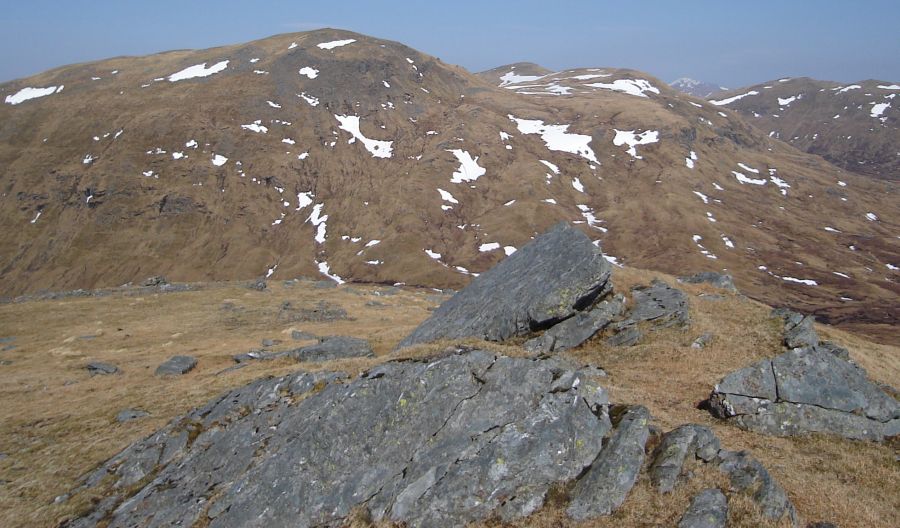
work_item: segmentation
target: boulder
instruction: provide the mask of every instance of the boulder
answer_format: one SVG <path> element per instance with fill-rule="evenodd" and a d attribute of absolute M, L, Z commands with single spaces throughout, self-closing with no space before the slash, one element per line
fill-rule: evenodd
<path fill-rule="evenodd" d="M 102 362 L 90 362 L 84 367 L 92 377 L 96 375 L 108 375 L 115 374 L 119 372 L 119 368 L 113 364 Z"/>
<path fill-rule="evenodd" d="M 299 362 L 318 362 L 357 357 L 374 357 L 374 353 L 369 342 L 363 339 L 345 336 L 324 337 L 319 343 L 289 351 L 288 355 Z"/>
<path fill-rule="evenodd" d="M 194 369 L 198 363 L 197 359 L 191 356 L 179 355 L 172 357 L 158 367 L 154 373 L 158 376 L 167 376 L 182 375 Z"/>
<path fill-rule="evenodd" d="M 571 494 L 571 501 L 566 511 L 569 516 L 576 520 L 583 520 L 611 513 L 622 504 L 636 481 L 644 460 L 644 450 L 649 434 L 649 412 L 644 406 L 635 406 L 624 411 L 615 431 L 597 459 L 584 476 L 575 485 Z"/>
<path fill-rule="evenodd" d="M 581 231 L 566 223 L 560 223 L 473 280 L 468 286 L 438 307 L 433 314 L 399 344 L 398 348 L 444 339 L 455 339 L 471 337 L 493 341 L 500 341 L 548 328 L 590 307 L 611 289 L 610 277 L 611 267 L 601 253 Z"/>
<path fill-rule="evenodd" d="M 693 497 L 687 510 L 679 522 L 678 528 L 724 528 L 726 525 L 728 510 L 726 497 L 722 491 L 716 488 L 704 489 Z"/>
<path fill-rule="evenodd" d="M 684 283 L 695 284 L 706 283 L 718 288 L 724 289 L 728 291 L 734 292 L 738 291 L 734 284 L 732 276 L 728 274 L 716 272 L 701 272 L 693 275 L 679 277 L 677 281 Z"/>
<path fill-rule="evenodd" d="M 712 414 L 733 422 L 742 428 L 776 436 L 790 436 L 814 432 L 833 434 L 849 438 L 881 441 L 900 434 L 900 404 L 880 386 L 868 380 L 862 369 L 830 352 L 809 347 L 790 350 L 771 360 L 763 360 L 726 376 L 714 389 L 709 401 Z"/>

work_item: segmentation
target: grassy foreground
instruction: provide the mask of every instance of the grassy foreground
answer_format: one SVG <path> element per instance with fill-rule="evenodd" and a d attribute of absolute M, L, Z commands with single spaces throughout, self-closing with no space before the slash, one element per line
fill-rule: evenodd
<path fill-rule="evenodd" d="M 273 281 L 263 293 L 236 283 L 212 283 L 196 291 L 136 296 L 122 294 L 0 305 L 0 337 L 14 337 L 14 349 L 0 353 L 2 379 L 0 405 L 0 526 L 52 526 L 89 508 L 95 498 L 83 493 L 57 505 L 53 499 L 71 490 L 81 476 L 128 445 L 217 394 L 263 376 L 280 375 L 299 369 L 345 370 L 354 374 L 396 357 L 429 356 L 450 343 L 416 347 L 395 354 L 392 348 L 444 298 L 429 290 L 404 289 L 394 293 L 381 286 L 361 285 L 321 288 L 306 280 L 290 285 Z M 680 285 L 691 297 L 691 326 L 652 333 L 636 347 L 610 349 L 597 338 L 571 355 L 579 361 L 600 366 L 610 374 L 606 384 L 613 402 L 645 404 L 663 431 L 690 422 L 712 426 L 726 449 L 750 449 L 787 491 L 804 521 L 831 521 L 842 527 L 893 527 L 900 507 L 900 475 L 896 447 L 816 435 L 787 439 L 767 437 L 722 424 L 696 406 L 722 376 L 753 361 L 779 353 L 779 328 L 766 306 L 736 295 L 725 294 L 721 300 L 698 296 L 703 293 L 722 293 L 705 286 Z M 565 490 L 554 491 L 544 509 L 518 526 L 675 526 L 694 492 L 712 485 L 728 486 L 715 469 L 694 467 L 695 478 L 669 495 L 660 495 L 642 478 L 618 513 L 580 525 L 564 518 Z M 282 340 L 273 350 L 305 345 L 291 339 L 291 330 L 303 330 L 318 335 L 348 335 L 370 339 L 377 357 L 299 366 L 288 359 L 254 363 L 237 370 L 221 372 L 234 364 L 230 356 L 259 347 L 263 338 Z M 875 381 L 896 384 L 900 378 L 900 349 L 821 325 L 818 334 L 850 348 L 851 358 L 864 367 Z M 327 322 L 289 321 L 280 315 L 282 303 L 314 309 L 320 300 L 344 308 L 350 318 Z M 161 380 L 153 375 L 160 362 L 179 353 L 198 357 L 199 367 L 185 376 Z M 657 277 L 674 284 L 673 277 L 626 268 L 614 270 L 615 287 L 621 292 Z M 730 500 L 730 526 L 765 526 L 749 500 Z M 89 377 L 83 366 L 93 360 L 112 362 L 123 371 L 118 375 Z M 119 424 L 114 416 L 125 408 L 140 408 L 152 414 L 146 418 Z M 518 346 L 472 342 L 509 356 L 522 354 Z M 711 345 L 700 351 L 689 344 L 705 331 L 716 335 Z M 362 527 L 369 524 L 361 514 L 350 523 Z"/>

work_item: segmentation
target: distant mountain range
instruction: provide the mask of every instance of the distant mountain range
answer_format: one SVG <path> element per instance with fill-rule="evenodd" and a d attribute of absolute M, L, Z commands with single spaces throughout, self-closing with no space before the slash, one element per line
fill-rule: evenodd
<path fill-rule="evenodd" d="M 706 270 L 732 272 L 741 291 L 766 302 L 818 313 L 822 321 L 883 330 L 898 321 L 900 202 L 895 184 L 851 173 L 785 143 L 798 133 L 778 132 L 742 106 L 754 103 L 751 95 L 715 104 L 683 94 L 644 72 L 598 67 L 557 71 L 524 62 L 474 74 L 398 43 L 339 30 L 318 30 L 200 51 L 179 51 L 66 66 L 0 86 L 0 296 L 41 290 L 114 286 L 158 274 L 175 281 L 312 277 L 458 288 L 560 220 L 576 222 L 615 262 L 678 274 Z M 870 117 L 891 90 L 865 87 L 855 91 L 873 95 L 839 113 L 864 115 L 870 128 L 893 126 L 894 108 Z M 786 115 L 802 107 L 796 99 L 784 109 L 757 107 L 759 115 Z M 799 84 L 784 82 L 782 98 L 800 95 Z M 817 94 L 842 99 L 853 91 Z"/>
<path fill-rule="evenodd" d="M 728 90 L 728 88 L 712 83 L 700 81 L 685 77 L 676 80 L 669 84 L 671 87 L 681 92 L 701 98 L 707 98 L 721 92 Z"/>
<path fill-rule="evenodd" d="M 900 83 L 884 81 L 869 80 L 846 84 L 803 78 L 785 78 L 714 95 L 711 99 L 717 106 L 739 112 L 750 122 L 774 138 L 780 139 L 806 152 L 819 155 L 843 169 L 885 180 L 900 180 L 900 103 L 894 99 L 900 92 Z"/>

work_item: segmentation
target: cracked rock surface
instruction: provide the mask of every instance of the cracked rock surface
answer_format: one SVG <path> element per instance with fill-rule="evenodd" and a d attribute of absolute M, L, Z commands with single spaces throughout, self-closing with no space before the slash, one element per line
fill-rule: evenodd
<path fill-rule="evenodd" d="M 210 526 L 339 526 L 354 507 L 367 507 L 374 519 L 389 519 L 413 526 L 456 526 L 496 514 L 507 521 L 529 515 L 541 507 L 550 485 L 575 479 L 599 456 L 604 436 L 613 431 L 602 389 L 557 359 L 534 360 L 504 357 L 477 350 L 452 354 L 433 361 L 403 361 L 384 364 L 350 382 L 340 373 L 298 373 L 285 377 L 261 380 L 223 395 L 123 451 L 86 478 L 83 486 L 89 489 L 112 479 L 114 497 L 99 504 L 94 512 L 73 522 L 71 526 L 94 526 L 102 520 L 111 527 L 190 525 L 208 522 Z"/>
<path fill-rule="evenodd" d="M 612 289 L 610 281 L 611 267 L 587 236 L 575 227 L 563 222 L 537 238 L 473 280 L 469 285 L 440 306 L 434 313 L 399 344 L 399 348 L 446 338 L 451 339 L 472 337 L 493 341 L 500 341 L 550 327 L 590 307 Z"/>
<path fill-rule="evenodd" d="M 900 434 L 900 406 L 895 398 L 867 378 L 864 370 L 848 360 L 846 350 L 829 343 L 819 343 L 811 317 L 784 311 L 775 312 L 785 320 L 784 343 L 788 351 L 770 360 L 763 360 L 728 375 L 717 384 L 710 398 L 710 408 L 715 415 L 732 421 L 743 428 L 770 435 L 788 436 L 812 432 L 830 433 L 849 438 L 880 441 Z"/>

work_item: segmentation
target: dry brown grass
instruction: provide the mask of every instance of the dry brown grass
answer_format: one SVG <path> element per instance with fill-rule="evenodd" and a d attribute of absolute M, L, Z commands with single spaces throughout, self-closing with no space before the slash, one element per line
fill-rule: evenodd
<path fill-rule="evenodd" d="M 391 352 L 395 344 L 426 316 L 434 301 L 429 290 L 405 290 L 393 296 L 375 296 L 378 286 L 356 286 L 317 290 L 307 281 L 290 287 L 274 282 L 266 292 L 256 292 L 235 284 L 217 284 L 200 291 L 138 297 L 117 296 L 33 302 L 0 306 L 1 334 L 16 336 L 17 349 L 0 354 L 13 363 L 2 367 L 5 383 L 0 389 L 0 452 L 8 455 L 0 464 L 0 507 L 0 526 L 48 526 L 89 506 L 89 497 L 78 495 L 66 503 L 54 505 L 53 498 L 70 490 L 82 475 L 129 444 L 218 393 L 260 377 L 284 374 L 300 368 L 288 360 L 255 362 L 240 370 L 217 374 L 233 364 L 230 356 L 259 346 L 261 338 L 282 339 L 281 349 L 303 343 L 290 341 L 291 329 L 302 329 L 319 335 L 342 334 L 368 338 L 378 357 L 309 365 L 309 369 L 342 369 L 354 374 L 393 357 L 424 357 L 441 351 L 449 342 Z M 785 488 L 804 520 L 830 520 L 843 527 L 891 527 L 900 508 L 900 474 L 891 447 L 820 436 L 786 439 L 765 437 L 724 425 L 696 407 L 721 376 L 752 361 L 778 353 L 777 325 L 768 317 L 769 308 L 736 295 L 717 302 L 697 297 L 700 292 L 718 293 L 706 286 L 682 286 L 691 296 L 691 328 L 653 332 L 644 343 L 631 348 L 608 349 L 597 339 L 573 354 L 574 359 L 606 368 L 612 401 L 647 405 L 659 426 L 666 430 L 689 421 L 712 426 L 728 449 L 750 449 Z M 727 486 L 715 469 L 697 466 L 694 479 L 670 495 L 660 496 L 642 480 L 618 513 L 583 526 L 653 526 L 674 524 L 683 512 L 692 493 L 710 485 Z M 852 355 L 876 380 L 896 384 L 900 376 L 900 354 L 897 347 L 875 344 L 842 331 L 821 326 L 820 333 L 849 347 Z M 302 305 L 323 299 L 343 306 L 354 320 L 292 324 L 279 322 L 276 315 L 283 300 Z M 158 363 L 175 354 L 192 354 L 201 361 L 195 371 L 180 378 L 158 379 L 152 374 Z M 563 502 L 553 498 L 541 512 L 516 525 L 540 527 L 574 525 L 565 519 Z M 731 501 L 733 526 L 765 526 L 750 503 L 739 498 Z M 620 291 L 658 276 L 672 282 L 672 278 L 632 269 L 616 269 L 615 282 Z M 89 377 L 82 367 L 90 360 L 112 361 L 122 369 L 122 375 Z M 132 406 L 151 412 L 151 417 L 119 425 L 113 418 L 118 411 Z M 690 349 L 691 340 L 706 331 L 717 336 L 705 350 Z M 502 354 L 521 354 L 517 346 L 471 342 Z M 365 516 L 356 516 L 351 526 L 368 526 Z M 238 311 L 221 310 L 226 301 L 244 308 Z M 373 298 L 388 306 L 366 306 Z"/>

